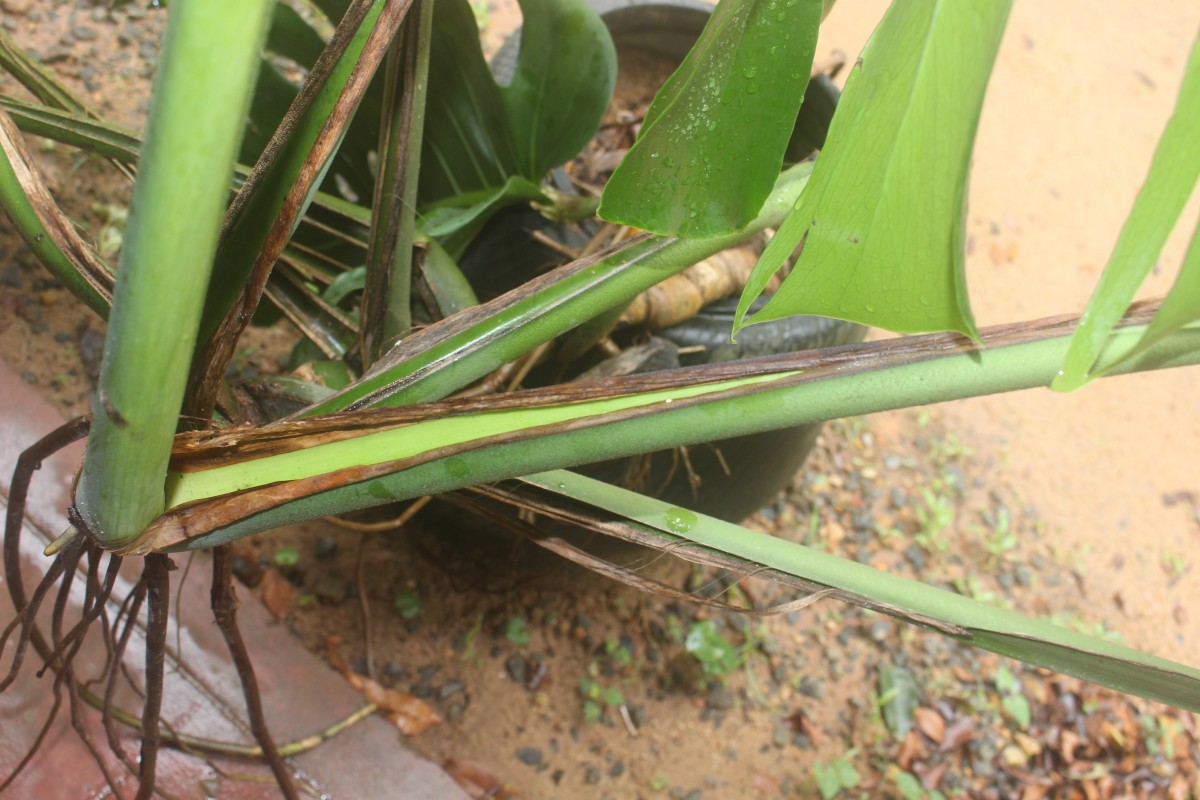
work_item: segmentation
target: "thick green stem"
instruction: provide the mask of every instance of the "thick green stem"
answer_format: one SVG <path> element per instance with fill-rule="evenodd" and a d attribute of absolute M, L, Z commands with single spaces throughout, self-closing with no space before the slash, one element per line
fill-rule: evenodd
<path fill-rule="evenodd" d="M 79 509 L 96 539 L 108 547 L 137 535 L 164 508 L 163 480 L 181 405 L 230 180 L 272 5 L 268 0 L 187 0 L 172 4 L 159 66 L 110 321 L 88 450 L 76 498 Z"/>
<path fill-rule="evenodd" d="M 1070 337 L 1070 325 L 1048 338 L 985 349 L 939 345 L 904 362 L 871 369 L 865 357 L 847 369 L 816 369 L 811 376 L 789 370 L 779 377 L 747 381 L 735 392 L 709 392 L 713 397 L 696 399 L 697 390 L 682 372 L 677 398 L 658 390 L 632 414 L 614 415 L 610 407 L 577 408 L 566 418 L 562 406 L 548 407 L 541 427 L 534 408 L 460 415 L 454 428 L 447 429 L 444 418 L 409 424 L 397 447 L 410 447 L 409 440 L 431 434 L 420 446 L 426 458 L 414 458 L 412 467 L 279 505 L 187 541 L 186 547 L 210 547 L 266 529 L 313 518 L 534 472 L 840 417 L 1048 385 L 1056 374 Z M 327 446 L 330 454 L 346 446 L 346 441 L 307 448 L 300 459 L 295 453 L 261 458 L 241 464 L 174 476 L 174 496 L 194 498 L 330 472 L 321 450 Z M 1200 324 L 1184 328 L 1123 367 L 1128 372 L 1200 363 Z M 413 455 L 384 452 L 372 433 L 357 456 L 359 464 L 377 464 Z M 1108 349 L 1114 356 L 1135 345 L 1146 326 L 1134 325 L 1114 331 Z M 272 466 L 290 460 L 299 468 L 291 473 L 273 471 Z M 529 435 L 501 441 L 505 428 L 525 432 Z M 194 492 L 187 488 L 189 481 L 204 482 L 204 491 Z M 882 342 L 860 347 L 887 354 Z M 565 419 L 571 419 L 574 429 L 555 428 Z M 926 341 L 952 341 L 943 336 Z"/>

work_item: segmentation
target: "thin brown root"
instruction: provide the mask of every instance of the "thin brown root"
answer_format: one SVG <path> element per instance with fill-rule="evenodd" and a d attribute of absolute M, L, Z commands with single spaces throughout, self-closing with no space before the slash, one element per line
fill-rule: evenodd
<path fill-rule="evenodd" d="M 160 736 L 159 722 L 163 693 L 166 636 L 169 617 L 169 558 L 160 554 L 152 554 L 145 557 L 143 576 L 147 589 L 147 606 L 145 676 L 145 695 L 142 718 L 143 724 L 139 778 L 139 788 L 134 800 L 148 800 L 154 793 Z"/>
<path fill-rule="evenodd" d="M 232 558 L 229 546 L 220 546 L 213 551 L 213 574 L 211 602 L 215 620 L 225 639 L 243 688 L 251 731 L 262 749 L 263 755 L 275 777 L 282 793 L 287 800 L 299 800 L 290 772 L 275 746 L 266 721 L 256 677 L 236 620 L 237 603 L 232 582 Z"/>

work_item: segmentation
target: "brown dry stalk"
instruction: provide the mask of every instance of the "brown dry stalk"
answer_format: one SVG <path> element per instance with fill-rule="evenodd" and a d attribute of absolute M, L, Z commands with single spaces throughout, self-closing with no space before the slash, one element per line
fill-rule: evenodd
<path fill-rule="evenodd" d="M 111 306 L 115 277 L 77 232 L 74 225 L 58 206 L 24 146 L 22 135 L 8 113 L 0 108 L 0 146 L 11 165 L 25 195 L 54 244 L 74 266 L 80 275 L 99 296 Z"/>
<path fill-rule="evenodd" d="M 255 262 L 245 286 L 217 328 L 198 353 L 187 392 L 191 414 L 207 419 L 215 402 L 217 389 L 242 333 L 256 310 L 273 267 L 287 243 L 314 185 L 323 176 L 323 166 L 337 146 L 390 43 L 413 0 L 387 0 L 352 72 L 311 149 L 299 174 L 289 190 Z M 255 169 L 255 175 L 261 180 L 260 166 L 267 170 L 295 121 L 312 102 L 340 53 L 331 46 L 321 56 Z M 373 0 L 357 0 L 338 29 L 338 37 L 346 30 L 344 43 L 340 39 L 342 52 Z M 225 231 L 245 208 L 249 181 L 228 211 Z"/>

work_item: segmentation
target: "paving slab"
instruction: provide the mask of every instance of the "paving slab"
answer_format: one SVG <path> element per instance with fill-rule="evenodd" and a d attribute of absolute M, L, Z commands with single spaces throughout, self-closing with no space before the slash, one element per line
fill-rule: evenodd
<path fill-rule="evenodd" d="M 177 571 L 172 582 L 173 608 L 169 634 L 164 717 L 175 730 L 208 739 L 250 743 L 239 682 L 208 606 L 210 558 L 198 553 L 187 566 L 188 556 L 174 556 L 175 565 L 188 571 L 181 589 Z M 287 760 L 298 781 L 307 784 L 314 797 L 366 799 L 457 800 L 468 797 L 439 767 L 406 748 L 401 734 L 383 719 L 372 714 L 309 752 Z M 362 697 L 270 615 L 258 601 L 250 597 L 238 610 L 241 628 L 255 664 L 266 713 L 277 742 L 299 740 L 342 720 L 362 706 Z M 111 797 L 99 767 L 72 728 L 66 702 L 39 751 L 4 797 L 46 800 Z M 210 798 L 254 799 L 278 797 L 279 793 L 262 763 L 227 757 L 208 759 L 166 748 L 159 753 L 159 786 L 179 800 Z M 40 553 L 46 542 L 66 527 L 65 511 L 70 486 L 83 451 L 78 444 L 47 460 L 33 481 L 22 544 L 23 572 L 28 592 L 50 562 Z M 63 422 L 57 412 L 0 360 L 0 502 L 6 505 L 13 466 L 22 450 Z M 36 655 L 27 659 L 19 680 L 0 696 L 0 780 L 8 776 L 33 741 L 53 703 L 53 674 L 38 679 Z M 132 797 L 137 782 L 108 750 L 98 713 L 85 706 L 80 714 L 117 782 L 119 796 Z M 140 685 L 143 676 L 144 632 L 139 626 L 132 635 L 125 663 L 132 681 Z M 104 662 L 104 650 L 94 640 L 77 667 L 81 675 L 93 675 Z M 115 597 L 122 597 L 138 578 L 140 559 L 124 563 Z M 138 740 L 127 727 L 118 732 L 120 745 L 135 760 Z M 0 592 L 0 624 L 13 618 L 6 586 Z M 127 686 L 117 698 L 127 709 L 136 707 L 136 695 Z M 70 600 L 75 614 L 84 596 L 78 585 Z M 15 645 L 9 643 L 0 662 L 7 669 Z"/>

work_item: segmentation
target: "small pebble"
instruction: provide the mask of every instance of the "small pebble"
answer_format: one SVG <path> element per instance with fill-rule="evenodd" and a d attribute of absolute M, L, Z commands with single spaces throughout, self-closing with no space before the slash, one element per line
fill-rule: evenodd
<path fill-rule="evenodd" d="M 798 688 L 801 694 L 814 699 L 822 699 L 824 692 L 824 682 L 807 676 L 804 676 L 801 680 Z"/>
<path fill-rule="evenodd" d="M 592 785 L 598 784 L 600 782 L 602 775 L 600 769 L 594 766 L 589 766 L 585 768 L 584 780 L 585 784 Z"/>
<path fill-rule="evenodd" d="M 609 768 L 608 773 L 611 778 L 618 778 L 625 773 L 625 766 L 623 760 L 618 760 Z"/>
<path fill-rule="evenodd" d="M 709 691 L 705 701 L 708 708 L 719 710 L 728 710 L 733 708 L 736 700 L 734 693 L 726 687 L 720 686 L 716 686 Z"/>
<path fill-rule="evenodd" d="M 323 575 L 315 583 L 312 590 L 314 595 L 323 602 L 333 605 L 338 605 L 345 601 L 348 595 L 348 588 L 345 582 L 331 575 Z"/>
<path fill-rule="evenodd" d="M 532 747 L 521 747 L 516 750 L 516 758 L 526 765 L 536 766 L 542 763 L 543 759 L 543 754 L 540 749 Z"/>
<path fill-rule="evenodd" d="M 871 639 L 877 642 L 883 642 L 889 637 L 892 631 L 892 625 L 887 620 L 877 619 L 871 623 L 868 633 Z"/>
<path fill-rule="evenodd" d="M 314 545 L 314 555 L 317 560 L 325 561 L 330 559 L 337 553 L 338 547 L 338 541 L 336 537 L 327 535 L 323 535 L 316 538 Z"/>
<path fill-rule="evenodd" d="M 773 744 L 779 748 L 786 747 L 791 741 L 793 734 L 790 725 L 785 722 L 778 722 L 773 729 L 772 738 Z"/>
<path fill-rule="evenodd" d="M 505 662 L 505 669 L 511 679 L 518 684 L 525 685 L 528 672 L 528 663 L 524 656 L 517 654 L 512 654 Z"/>
<path fill-rule="evenodd" d="M 465 688 L 465 684 L 459 680 L 449 680 L 441 686 L 438 693 L 440 699 L 445 700 L 457 694 L 464 692 Z"/>

